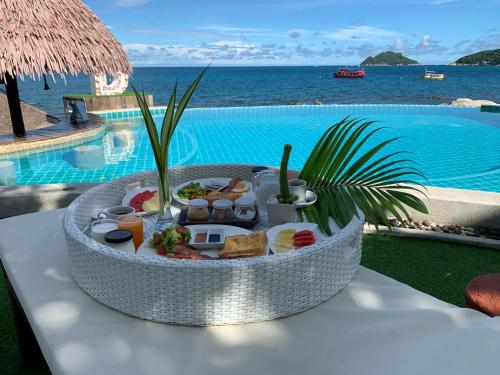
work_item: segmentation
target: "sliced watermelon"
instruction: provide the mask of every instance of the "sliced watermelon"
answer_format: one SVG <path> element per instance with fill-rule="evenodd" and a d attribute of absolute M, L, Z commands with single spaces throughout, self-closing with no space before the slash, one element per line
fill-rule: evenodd
<path fill-rule="evenodd" d="M 153 191 L 146 190 L 142 192 L 137 194 L 130 200 L 129 205 L 130 207 L 134 208 L 136 212 L 142 212 L 144 211 L 142 207 L 142 206 L 144 202 L 149 200 L 154 196 L 155 192 Z"/>

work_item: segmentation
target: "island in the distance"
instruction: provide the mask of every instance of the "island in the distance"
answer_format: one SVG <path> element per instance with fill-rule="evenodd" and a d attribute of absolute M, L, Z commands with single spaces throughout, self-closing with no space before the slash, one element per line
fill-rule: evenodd
<path fill-rule="evenodd" d="M 486 50 L 471 54 L 465 56 L 455 61 L 455 65 L 500 65 L 500 48 L 495 50 Z"/>
<path fill-rule="evenodd" d="M 386 65 L 396 66 L 401 65 L 420 65 L 418 61 L 405 57 L 402 53 L 398 53 L 390 51 L 386 51 L 374 56 L 370 56 L 364 60 L 361 64 L 361 66 Z"/>

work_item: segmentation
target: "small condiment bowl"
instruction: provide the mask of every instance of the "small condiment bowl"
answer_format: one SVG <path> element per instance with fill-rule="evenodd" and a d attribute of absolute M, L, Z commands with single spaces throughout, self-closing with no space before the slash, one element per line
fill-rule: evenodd
<path fill-rule="evenodd" d="M 221 249 L 224 245 L 225 240 L 224 229 L 222 228 L 202 228 L 198 229 L 191 229 L 191 239 L 188 245 L 198 250 L 217 249 Z M 205 234 L 205 242 L 196 242 L 196 238 L 198 234 Z M 213 241 L 214 238 L 217 241 Z"/>

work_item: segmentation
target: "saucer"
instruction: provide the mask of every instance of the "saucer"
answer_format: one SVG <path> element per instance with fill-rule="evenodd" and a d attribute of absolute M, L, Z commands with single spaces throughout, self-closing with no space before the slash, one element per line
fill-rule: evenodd
<path fill-rule="evenodd" d="M 306 192 L 306 196 L 304 201 L 296 201 L 295 203 L 295 207 L 298 208 L 304 208 L 313 205 L 317 200 L 317 196 L 313 191 L 307 190 Z"/>

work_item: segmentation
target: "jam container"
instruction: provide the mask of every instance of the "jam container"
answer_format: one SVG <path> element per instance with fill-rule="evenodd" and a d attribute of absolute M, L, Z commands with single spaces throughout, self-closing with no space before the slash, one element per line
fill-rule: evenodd
<path fill-rule="evenodd" d="M 235 200 L 236 207 L 234 212 L 234 216 L 240 220 L 251 220 L 255 218 L 256 212 L 255 206 L 253 200 L 248 198 L 242 197 Z"/>
<path fill-rule="evenodd" d="M 215 200 L 212 204 L 213 207 L 212 218 L 215 221 L 230 221 L 233 217 L 232 201 L 227 199 L 218 199 L 220 200 Z"/>
<path fill-rule="evenodd" d="M 193 221 L 205 221 L 209 219 L 208 201 L 204 199 L 194 199 L 188 201 L 189 208 L 187 214 L 188 218 Z"/>
<path fill-rule="evenodd" d="M 117 250 L 131 253 L 135 253 L 135 247 L 133 241 L 133 235 L 131 231 L 125 230 L 121 230 L 113 230 L 106 233 L 104 237 L 105 243 L 108 246 L 113 248 Z"/>

